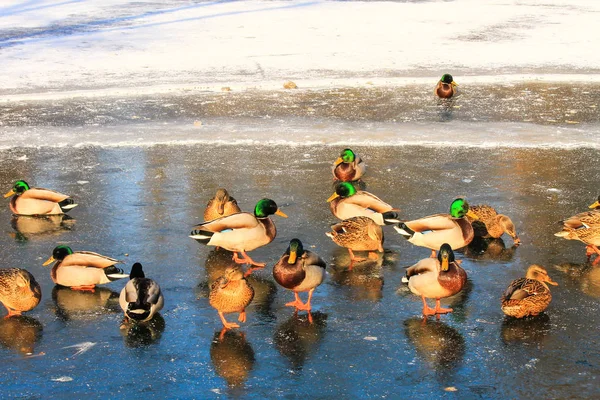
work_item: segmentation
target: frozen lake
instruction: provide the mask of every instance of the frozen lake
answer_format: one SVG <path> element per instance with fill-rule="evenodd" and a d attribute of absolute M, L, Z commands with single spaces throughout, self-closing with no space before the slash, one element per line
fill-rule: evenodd
<path fill-rule="evenodd" d="M 468 1 L 304 2 L 278 1 L 110 1 L 9 0 L 0 5 L 0 186 L 7 192 L 17 179 L 73 195 L 79 204 L 66 220 L 13 218 L 7 205 L 0 209 L 0 245 L 5 267 L 26 267 L 42 285 L 42 303 L 25 317 L 0 320 L 0 357 L 6 366 L 0 373 L 4 397 L 183 398 L 598 398 L 600 345 L 593 335 L 599 324 L 600 274 L 586 261 L 584 244 L 554 237 L 561 219 L 584 210 L 597 198 L 600 133 L 600 85 L 597 23 L 600 3 L 582 0 L 479 2 Z M 491 204 L 514 220 L 522 245 L 514 248 L 510 239 L 476 243 L 457 255 L 468 274 L 468 286 L 446 302 L 456 312 L 423 322 L 421 300 L 400 283 L 404 268 L 429 255 L 385 226 L 385 251 L 377 261 L 360 264 L 348 272 L 348 253 L 324 235 L 335 220 L 325 200 L 333 193 L 330 165 L 345 146 L 351 146 L 367 161 L 366 189 L 401 209 L 401 217 L 409 219 L 446 211 L 453 198 L 465 195 L 471 204 Z M 201 219 L 206 202 L 220 186 L 228 189 L 246 211 L 264 196 L 274 199 L 289 218 L 273 217 L 279 233 L 272 243 L 249 254 L 268 265 L 249 279 L 257 294 L 248 311 L 248 321 L 219 339 L 221 324 L 207 297 L 208 284 L 230 264 L 230 254 L 200 245 L 187 235 Z M 127 270 L 138 260 L 163 289 L 166 307 L 150 327 L 120 331 L 122 316 L 116 296 L 126 282 L 116 281 L 87 294 L 54 286 L 44 262 L 58 243 L 123 259 Z M 276 285 L 270 271 L 294 236 L 326 260 L 328 275 L 313 297 L 313 323 L 284 305 L 294 296 Z M 543 264 L 559 286 L 552 288 L 553 300 L 545 314 L 522 322 L 504 318 L 499 298 L 511 280 L 522 276 L 531 263 Z M 453 73 L 461 95 L 446 103 L 433 99 L 432 88 L 443 72 Z M 282 89 L 287 79 L 295 82 L 299 89 Z"/>

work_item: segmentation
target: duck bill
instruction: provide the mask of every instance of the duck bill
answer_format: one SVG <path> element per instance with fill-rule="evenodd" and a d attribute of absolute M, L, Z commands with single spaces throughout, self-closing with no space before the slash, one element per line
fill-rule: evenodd
<path fill-rule="evenodd" d="M 600 202 L 598 201 L 595 202 L 591 205 L 589 207 L 590 209 L 594 209 L 598 207 L 600 207 Z M 6 194 L 5 197 L 7 197 Z"/>
<path fill-rule="evenodd" d="M 333 193 L 327 200 L 327 202 L 331 202 L 332 201 L 338 197 L 340 196 L 336 193 Z"/>
<path fill-rule="evenodd" d="M 443 271 L 447 271 L 449 268 L 449 262 L 448 255 L 443 255 L 442 257 L 441 270 Z"/>
<path fill-rule="evenodd" d="M 290 251 L 290 256 L 289 254 L 288 262 L 289 264 L 293 264 L 295 263 L 297 258 L 297 254 L 296 251 Z"/>
<path fill-rule="evenodd" d="M 278 209 L 275 213 L 276 215 L 286 218 L 288 218 L 288 216 L 280 210 Z"/>
<path fill-rule="evenodd" d="M 469 209 L 469 210 L 466 215 L 472 219 L 475 220 L 479 220 L 479 218 L 473 211 Z"/>
<path fill-rule="evenodd" d="M 219 215 L 223 215 L 224 213 L 225 201 L 220 201 L 217 208 L 218 209 L 218 213 Z"/>
<path fill-rule="evenodd" d="M 50 264 L 55 261 L 56 261 L 53 256 L 49 256 L 51 257 L 42 264 L 44 266 L 46 266 Z"/>
<path fill-rule="evenodd" d="M 451 84 L 453 86 L 458 86 L 458 84 L 456 82 L 452 81 Z"/>
<path fill-rule="evenodd" d="M 342 163 L 343 161 L 344 160 L 340 157 L 338 157 L 334 163 L 334 166 L 336 166 Z"/>
<path fill-rule="evenodd" d="M 546 280 L 547 283 L 554 286 L 558 286 L 559 285 L 558 283 L 554 281 L 549 278 L 547 279 L 549 280 Z"/>
<path fill-rule="evenodd" d="M 6 198 L 10 197 L 15 194 L 15 192 L 12 188 L 10 191 L 5 194 L 4 193 L 4 198 Z"/>

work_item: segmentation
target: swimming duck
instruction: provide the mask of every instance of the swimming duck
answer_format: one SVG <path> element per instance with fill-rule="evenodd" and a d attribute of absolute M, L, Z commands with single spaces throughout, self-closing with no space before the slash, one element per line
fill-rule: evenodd
<path fill-rule="evenodd" d="M 432 250 L 432 257 L 435 257 L 435 252 L 442 244 L 448 243 L 454 251 L 467 245 L 473 240 L 474 234 L 473 228 L 466 215 L 475 215 L 470 212 L 468 202 L 463 198 L 457 198 L 451 203 L 450 210 L 450 214 L 436 214 L 415 220 L 403 222 L 393 228 L 409 241 L 415 245 L 428 248 Z"/>
<path fill-rule="evenodd" d="M 230 313 L 239 312 L 238 322 L 246 322 L 246 316 L 245 309 L 251 302 L 254 296 L 254 289 L 248 283 L 240 267 L 236 266 L 226 268 L 224 275 L 220 277 L 212 284 L 209 296 L 209 304 L 217 310 L 224 327 L 224 329 L 239 328 L 239 324 L 228 322 L 225 318 L 224 313 Z"/>
<path fill-rule="evenodd" d="M 330 203 L 330 208 L 333 215 L 342 220 L 357 216 L 365 216 L 371 218 L 379 225 L 391 225 L 399 222 L 397 211 L 399 210 L 386 203 L 376 196 L 366 191 L 358 190 L 349 182 L 340 182 L 336 187 L 334 194 L 329 197 L 327 201 Z"/>
<path fill-rule="evenodd" d="M 209 201 L 204 212 L 204 220 L 209 221 L 226 216 L 241 212 L 236 200 L 230 196 L 226 189 L 220 187 L 213 198 L 209 200 Z"/>
<path fill-rule="evenodd" d="M 124 323 L 132 320 L 137 323 L 149 321 L 153 318 L 155 314 L 163 308 L 164 304 L 164 298 L 158 283 L 151 279 L 146 277 L 141 264 L 137 261 L 132 267 L 129 275 L 130 279 L 120 293 L 119 299 L 119 303 L 125 315 Z"/>
<path fill-rule="evenodd" d="M 63 214 L 78 205 L 68 196 L 48 189 L 38 188 L 31 188 L 24 180 L 17 180 L 12 189 L 4 195 L 5 198 L 12 197 L 9 204 L 10 209 L 14 215 L 48 215 Z"/>
<path fill-rule="evenodd" d="M 421 296 L 423 303 L 423 316 L 447 313 L 454 311 L 450 308 L 441 308 L 440 299 L 452 296 L 461 291 L 467 280 L 467 274 L 460 266 L 460 260 L 455 260 L 454 252 L 448 243 L 443 243 L 439 249 L 439 252 L 436 258 L 431 257 L 423 259 L 407 269 L 406 274 L 402 281 L 409 284 L 408 286 L 412 293 Z M 427 305 L 426 298 L 436 298 L 436 305 L 434 310 Z"/>
<path fill-rule="evenodd" d="M 217 246 L 233 252 L 233 261 L 242 264 L 246 263 L 260 267 L 264 267 L 265 263 L 257 263 L 245 253 L 272 242 L 276 235 L 276 228 L 269 216 L 275 214 L 287 218 L 287 215 L 280 211 L 277 205 L 273 200 L 264 198 L 258 201 L 253 214 L 242 212 L 197 225 L 191 233 L 190 237 L 208 245 Z M 238 257 L 238 252 L 242 254 L 243 258 Z"/>
<path fill-rule="evenodd" d="M 51 277 L 54 283 L 64 286 L 70 287 L 75 290 L 94 290 L 95 285 L 108 283 L 115 280 L 128 277 L 128 274 L 123 274 L 123 270 L 115 266 L 123 261 L 121 261 L 92 252 L 83 251 L 73 252 L 69 246 L 65 245 L 60 245 L 55 247 L 52 254 L 48 260 L 43 263 L 43 267 L 55 262 L 51 271 Z"/>
<path fill-rule="evenodd" d="M 359 180 L 364 174 L 366 169 L 366 166 L 362 158 L 355 153 L 350 149 L 346 148 L 341 153 L 332 166 L 332 172 L 335 179 L 342 181 L 347 181 L 347 182 Z"/>
<path fill-rule="evenodd" d="M 443 74 L 441 78 L 438 82 L 434 90 L 435 95 L 441 98 L 451 98 L 457 92 L 456 87 L 458 85 L 453 79 L 452 75 L 448 74 Z"/>
<path fill-rule="evenodd" d="M 13 316 L 19 315 L 23 312 L 29 311 L 36 307 L 39 303 L 41 298 L 41 287 L 32 274 L 23 269 L 17 268 L 9 268 L 5 269 L 0 269 L 0 300 L 8 311 L 6 318 Z"/>
<path fill-rule="evenodd" d="M 382 245 L 384 238 L 382 228 L 378 225 L 370 218 L 362 216 L 357 216 L 342 221 L 331 226 L 331 231 L 326 233 L 337 245 L 347 248 L 349 252 L 351 261 L 349 268 L 352 269 L 354 262 L 366 260 L 363 258 L 359 258 L 354 255 L 353 250 L 358 251 L 369 251 L 369 258 L 378 258 L 374 251 L 384 252 Z"/>
<path fill-rule="evenodd" d="M 500 238 L 505 233 L 509 235 L 513 240 L 515 245 L 520 245 L 520 239 L 518 238 L 514 224 L 508 216 L 502 214 L 498 214 L 494 208 L 488 205 L 477 205 L 469 207 L 470 211 L 466 218 L 475 226 L 474 221 L 478 221 L 486 226 L 482 236 L 485 237 Z"/>
<path fill-rule="evenodd" d="M 513 280 L 504 293 L 501 304 L 502 311 L 507 315 L 518 318 L 522 318 L 526 316 L 533 316 L 537 315 L 546 309 L 551 301 L 552 296 L 546 283 L 556 286 L 559 284 L 549 277 L 547 272 L 543 267 L 533 264 L 527 270 L 526 277 Z"/>
<path fill-rule="evenodd" d="M 326 263 L 320 256 L 308 250 L 304 250 L 302 242 L 298 239 L 294 238 L 290 242 L 286 251 L 273 267 L 273 276 L 276 282 L 285 288 L 293 291 L 295 296 L 295 301 L 286 303 L 286 306 L 294 307 L 299 310 L 311 311 L 311 299 L 314 291 L 323 281 L 325 277 Z M 308 292 L 308 299 L 306 303 L 301 302 L 298 292 Z"/>

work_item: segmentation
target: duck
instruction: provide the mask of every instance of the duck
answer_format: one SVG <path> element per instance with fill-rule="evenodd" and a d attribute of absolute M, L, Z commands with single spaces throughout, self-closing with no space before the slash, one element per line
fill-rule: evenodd
<path fill-rule="evenodd" d="M 18 268 L 4 268 L 0 270 L 0 300 L 9 313 L 4 317 L 7 318 L 14 316 L 18 316 L 25 312 L 32 310 L 38 305 L 41 299 L 41 288 L 39 284 L 31 273 L 24 269 Z"/>
<path fill-rule="evenodd" d="M 273 200 L 265 198 L 258 201 L 254 209 L 254 213 L 241 212 L 196 225 L 189 236 L 204 244 L 221 247 L 234 253 L 232 258 L 236 263 L 253 265 L 262 269 L 266 264 L 256 262 L 245 253 L 268 244 L 276 237 L 276 228 L 269 216 L 274 214 L 286 218 L 286 214 L 281 211 Z M 242 254 L 242 258 L 238 257 L 238 253 Z"/>
<path fill-rule="evenodd" d="M 371 218 L 362 216 L 349 218 L 344 220 L 331 226 L 331 231 L 325 233 L 329 237 L 338 245 L 347 248 L 350 255 L 351 262 L 349 268 L 352 269 L 354 262 L 366 260 L 363 258 L 359 258 L 354 255 L 353 251 L 369 251 L 369 259 L 377 259 L 378 257 L 375 251 L 382 252 L 384 251 L 382 246 L 384 238 L 383 232 L 381 226 L 374 222 Z"/>
<path fill-rule="evenodd" d="M 210 199 L 204 212 L 204 221 L 209 221 L 226 216 L 241 212 L 241 210 L 234 198 L 230 196 L 227 190 L 223 188 L 219 188 L 214 197 Z"/>
<path fill-rule="evenodd" d="M 3 196 L 6 198 L 11 197 L 9 207 L 12 213 L 16 215 L 52 215 L 63 214 L 69 211 L 78 205 L 67 195 L 52 190 L 41 188 L 32 188 L 23 180 L 17 180 L 12 189 Z"/>
<path fill-rule="evenodd" d="M 394 229 L 411 243 L 418 246 L 432 249 L 431 257 L 436 257 L 436 251 L 443 243 L 448 243 L 453 250 L 459 249 L 468 245 L 474 239 L 474 231 L 472 226 L 466 216 L 474 217 L 469 208 L 468 202 L 463 198 L 457 198 L 451 204 L 449 214 L 437 214 L 414 220 L 402 222 L 394 226 Z"/>
<path fill-rule="evenodd" d="M 597 255 L 596 259 L 594 260 L 593 265 L 600 263 L 600 249 L 597 247 L 600 246 L 600 225 L 588 225 L 572 217 L 568 220 L 563 221 L 564 225 L 562 230 L 554 234 L 555 236 L 564 238 L 568 240 L 578 240 L 586 244 L 586 255 L 589 260 L 593 254 Z"/>
<path fill-rule="evenodd" d="M 164 307 L 164 298 L 159 285 L 156 281 L 146 277 L 141 263 L 137 262 L 132 265 L 129 277 L 130 279 L 120 293 L 119 300 L 120 307 L 124 312 L 124 324 L 132 321 L 135 323 L 141 323 L 149 321 Z M 121 328 L 127 327 L 123 324 Z"/>
<path fill-rule="evenodd" d="M 371 218 L 379 225 L 392 225 L 400 222 L 398 214 L 400 210 L 383 201 L 378 197 L 367 191 L 361 190 L 357 190 L 351 182 L 341 182 L 336 185 L 335 191 L 327 200 L 329 203 L 332 214 L 339 219 L 342 220 L 357 216 L 365 216 Z"/>
<path fill-rule="evenodd" d="M 246 314 L 245 309 L 250 304 L 254 297 L 254 289 L 248 283 L 240 266 L 235 265 L 226 269 L 223 276 L 219 277 L 211 286 L 209 297 L 209 304 L 216 309 L 223 325 L 224 330 L 241 327 L 236 323 L 228 322 L 223 314 L 238 312 L 239 314 L 238 322 L 246 322 Z"/>
<path fill-rule="evenodd" d="M 477 221 L 485 226 L 485 229 L 482 235 L 478 235 L 476 230 L 474 235 L 483 237 L 500 238 L 505 233 L 509 235 L 512 238 L 515 245 L 519 245 L 521 243 L 516 231 L 515 225 L 508 216 L 498 213 L 494 207 L 487 205 L 475 205 L 469 207 L 470 212 L 467 216 L 467 218 L 472 225 L 475 226 L 474 222 Z"/>
<path fill-rule="evenodd" d="M 341 152 L 339 157 L 337 158 L 332 167 L 332 171 L 334 179 L 335 180 L 350 182 L 358 181 L 365 174 L 366 166 L 362 158 L 349 148 L 346 148 Z"/>
<path fill-rule="evenodd" d="M 51 256 L 43 263 L 44 267 L 54 262 L 51 272 L 52 281 L 56 284 L 68 287 L 75 290 L 86 290 L 93 291 L 96 285 L 107 283 L 130 276 L 123 273 L 122 269 L 117 267 L 116 264 L 122 264 L 123 262 L 97 253 L 85 251 L 80 251 L 74 252 L 68 245 L 59 245 L 54 248 Z"/>
<path fill-rule="evenodd" d="M 452 75 L 448 74 L 443 74 L 441 78 L 438 82 L 434 90 L 434 94 L 440 98 L 450 98 L 454 96 L 457 91 L 456 87 L 458 85 L 453 79 Z"/>
<path fill-rule="evenodd" d="M 501 302 L 501 308 L 504 314 L 517 318 L 522 318 L 528 316 L 535 316 L 544 311 L 550 303 L 552 298 L 548 284 L 558 287 L 558 283 L 552 280 L 545 269 L 541 265 L 533 264 L 527 268 L 526 276 L 512 281 L 504 293 Z"/>
<path fill-rule="evenodd" d="M 424 316 L 449 313 L 454 311 L 450 308 L 441 308 L 440 299 L 452 296 L 460 292 L 467 282 L 467 276 L 466 272 L 460 265 L 461 261 L 455 259 L 454 253 L 450 244 L 444 243 L 440 247 L 436 258 L 430 257 L 421 260 L 407 269 L 406 274 L 402 279 L 403 282 L 408 284 L 410 291 L 415 294 L 421 296 L 423 303 L 423 308 L 422 312 Z M 426 299 L 431 298 L 436 299 L 436 303 L 435 308 L 428 307 Z"/>
<path fill-rule="evenodd" d="M 311 312 L 311 301 L 314 290 L 324 281 L 326 268 L 326 263 L 320 256 L 313 252 L 304 249 L 302 242 L 299 239 L 295 238 L 290 240 L 288 248 L 273 267 L 273 276 L 276 282 L 283 287 L 294 292 L 295 300 L 284 304 L 289 307 L 294 307 L 298 310 Z M 308 292 L 308 298 L 306 303 L 302 302 L 299 296 L 299 292 Z"/>

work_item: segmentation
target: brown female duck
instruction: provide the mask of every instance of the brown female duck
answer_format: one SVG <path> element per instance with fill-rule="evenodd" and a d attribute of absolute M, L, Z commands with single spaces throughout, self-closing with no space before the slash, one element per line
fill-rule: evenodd
<path fill-rule="evenodd" d="M 41 297 L 41 290 L 40 286 L 33 276 L 27 270 L 16 268 L 8 268 L 6 269 L 0 269 L 0 301 L 4 305 L 8 312 L 5 318 L 17 315 L 21 315 L 22 312 L 30 311 L 39 304 Z"/>
<path fill-rule="evenodd" d="M 377 251 L 383 252 L 382 246 L 384 238 L 382 228 L 378 225 L 370 218 L 362 216 L 357 216 L 342 221 L 331 226 L 331 231 L 325 234 L 341 247 L 346 247 L 349 251 L 351 262 L 349 268 L 352 269 L 354 262 L 366 260 L 363 258 L 356 258 L 353 251 L 369 251 L 369 258 L 377 258 L 376 254 L 371 252 Z"/>
<path fill-rule="evenodd" d="M 226 189 L 220 187 L 213 198 L 209 200 L 209 201 L 204 212 L 204 220 L 209 221 L 226 216 L 241 212 L 241 210 L 234 198 L 230 196 Z"/>
<path fill-rule="evenodd" d="M 485 230 L 481 236 L 485 237 L 500 238 L 505 233 L 509 235 L 513 240 L 515 245 L 520 245 L 520 240 L 517 235 L 515 226 L 510 217 L 499 213 L 492 207 L 488 205 L 476 205 L 468 207 L 470 211 L 467 216 L 468 220 L 475 226 L 477 221 L 485 226 Z"/>
<path fill-rule="evenodd" d="M 551 301 L 552 297 L 549 289 L 546 283 L 557 286 L 558 284 L 549 277 L 546 270 L 542 267 L 534 264 L 529 267 L 525 277 L 513 280 L 504 293 L 501 304 L 502 311 L 507 315 L 518 318 L 537 315 L 546 309 Z"/>
<path fill-rule="evenodd" d="M 251 302 L 254 296 L 254 289 L 248 283 L 244 276 L 244 274 L 239 266 L 235 266 L 226 268 L 224 275 L 220 277 L 212 284 L 209 296 L 209 304 L 217 310 L 224 327 L 224 329 L 239 328 L 239 324 L 228 322 L 225 318 L 224 313 L 239 313 L 238 321 L 242 322 L 246 322 L 246 314 L 245 309 Z"/>

